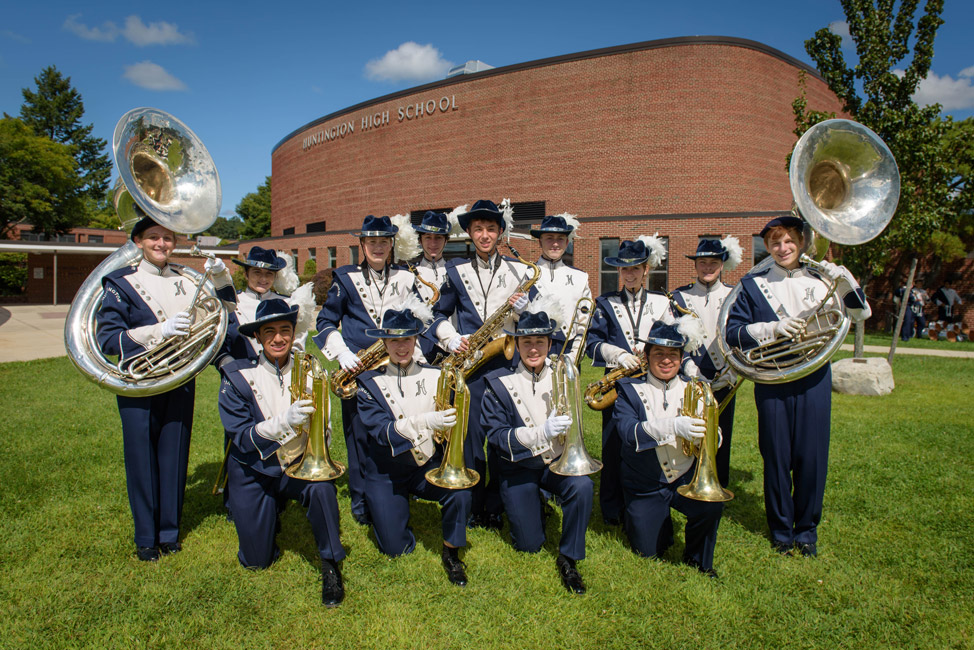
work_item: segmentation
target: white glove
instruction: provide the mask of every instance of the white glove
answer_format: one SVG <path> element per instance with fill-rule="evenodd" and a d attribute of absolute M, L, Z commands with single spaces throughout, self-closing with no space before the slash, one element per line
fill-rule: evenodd
<path fill-rule="evenodd" d="M 543 425 L 543 433 L 547 440 L 552 440 L 568 431 L 572 423 L 572 418 L 568 415 L 558 415 L 557 411 L 553 410 Z"/>
<path fill-rule="evenodd" d="M 455 408 L 451 408 L 446 410 L 430 412 L 426 414 L 426 423 L 429 428 L 440 431 L 449 429 L 455 425 L 457 421 L 457 412 Z"/>
<path fill-rule="evenodd" d="M 729 368 L 725 368 L 721 373 L 711 384 L 711 388 L 714 392 L 724 388 L 732 386 L 736 383 L 738 376 L 736 372 Z"/>
<path fill-rule="evenodd" d="M 342 370 L 349 371 L 357 368 L 360 364 L 360 360 L 357 355 L 346 348 L 346 349 L 338 353 L 337 359 Z"/>
<path fill-rule="evenodd" d="M 227 268 L 224 262 L 218 258 L 207 258 L 204 264 L 204 269 L 214 276 L 226 271 Z"/>
<path fill-rule="evenodd" d="M 680 437 L 692 442 L 704 437 L 706 430 L 706 423 L 704 419 L 688 416 L 678 416 L 674 418 L 674 432 L 677 437 Z"/>
<path fill-rule="evenodd" d="M 285 421 L 292 429 L 296 430 L 304 427 L 308 424 L 311 415 L 315 410 L 311 400 L 305 399 L 294 401 L 289 407 L 285 414 Z"/>
<path fill-rule="evenodd" d="M 804 325 L 804 320 L 796 317 L 788 317 L 775 323 L 774 327 L 774 331 L 777 336 L 791 338 L 798 334 Z"/>
<path fill-rule="evenodd" d="M 464 339 L 464 337 L 459 334 L 457 334 L 450 338 L 447 344 L 448 352 L 452 353 L 458 350 L 461 345 Z"/>
<path fill-rule="evenodd" d="M 823 260 L 818 263 L 820 266 L 823 273 L 830 279 L 834 281 L 841 279 L 844 275 L 843 268 L 833 263 Z"/>
<path fill-rule="evenodd" d="M 624 351 L 617 360 L 617 365 L 629 370 L 637 368 L 640 364 L 639 358 L 635 355 Z"/>
<path fill-rule="evenodd" d="M 165 321 L 162 322 L 161 335 L 167 339 L 176 336 L 185 336 L 189 334 L 191 323 L 190 314 L 185 311 L 181 311 Z"/>
<path fill-rule="evenodd" d="M 524 293 L 512 303 L 513 310 L 516 314 L 520 315 L 528 305 L 529 301 L 528 295 Z"/>

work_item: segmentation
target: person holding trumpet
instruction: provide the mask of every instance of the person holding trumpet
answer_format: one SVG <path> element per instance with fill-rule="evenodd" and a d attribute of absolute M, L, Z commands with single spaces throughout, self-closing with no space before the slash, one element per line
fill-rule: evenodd
<path fill-rule="evenodd" d="M 440 502 L 443 534 L 442 562 L 450 583 L 461 587 L 467 584 L 465 566 L 458 556 L 459 549 L 466 545 L 466 523 L 471 511 L 472 497 L 470 489 L 449 489 L 435 485 L 426 479 L 426 473 L 440 466 L 444 451 L 434 438 L 437 432 L 450 431 L 457 423 L 457 409 L 436 410 L 435 398 L 439 370 L 416 359 L 417 337 L 432 320 L 432 310 L 414 295 L 403 304 L 387 310 L 383 315 L 381 327 L 367 330 L 367 336 L 382 339 L 389 354 L 389 363 L 381 369 L 364 373 L 359 379 L 359 418 L 368 436 L 364 465 L 366 479 L 365 494 L 378 547 L 384 554 L 394 557 L 411 553 L 417 543 L 409 524 L 409 495 Z M 450 435 L 458 435 L 459 427 Z"/>
<path fill-rule="evenodd" d="M 227 472 L 231 507 L 239 541 L 238 560 L 246 569 L 268 568 L 280 556 L 275 540 L 279 524 L 278 503 L 288 499 L 297 500 L 306 510 L 322 564 L 322 602 L 328 607 L 338 606 L 344 598 L 344 587 L 339 564 L 345 557 L 339 534 L 339 514 L 335 481 L 304 481 L 289 477 L 283 470 L 301 457 L 307 446 L 308 424 L 315 409 L 310 399 L 291 399 L 292 351 L 299 308 L 279 299 L 270 299 L 259 302 L 253 322 L 240 325 L 240 334 L 256 338 L 262 350 L 257 359 L 235 360 L 224 366 L 219 399 L 220 416 L 230 445 Z"/>
<path fill-rule="evenodd" d="M 134 522 L 136 553 L 139 560 L 152 561 L 181 550 L 179 531 L 185 487 L 194 407 L 195 381 L 191 380 L 176 388 L 156 395 L 137 397 L 118 395 L 117 402 L 121 420 L 127 491 Z M 101 305 L 96 315 L 98 343 L 103 354 L 118 356 L 120 367 L 141 353 L 149 351 L 169 340 L 188 335 L 192 324 L 194 284 L 168 262 L 176 246 L 176 233 L 145 216 L 133 226 L 130 237 L 143 254 L 137 266 L 128 266 L 114 271 L 103 277 Z M 234 310 L 235 295 L 229 273 L 221 259 L 209 258 L 204 265 L 225 308 Z"/>

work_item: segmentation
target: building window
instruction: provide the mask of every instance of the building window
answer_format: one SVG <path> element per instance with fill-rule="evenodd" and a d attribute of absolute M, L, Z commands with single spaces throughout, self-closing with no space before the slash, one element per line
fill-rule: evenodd
<path fill-rule="evenodd" d="M 66 234 L 58 235 L 52 238 L 47 236 L 42 232 L 22 231 L 20 237 L 21 241 L 45 241 L 68 242 L 75 242 L 77 237 L 73 234 Z"/>
<path fill-rule="evenodd" d="M 337 264 L 337 247 L 328 247 L 328 268 L 336 268 Z"/>
<path fill-rule="evenodd" d="M 350 256 L 350 264 L 355 265 L 359 265 L 359 249 L 356 245 L 349 248 Z"/>
<path fill-rule="evenodd" d="M 648 289 L 651 291 L 668 291 L 668 266 L 669 256 L 668 237 L 659 237 L 667 253 L 659 267 L 650 270 L 648 280 Z"/>
<path fill-rule="evenodd" d="M 769 255 L 769 251 L 766 249 L 763 238 L 757 234 L 752 237 L 752 251 L 753 257 L 752 262 L 752 266 L 755 265 Z"/>
<path fill-rule="evenodd" d="M 317 222 L 313 222 L 306 225 L 306 233 L 326 232 L 326 221 L 321 221 Z"/>
<path fill-rule="evenodd" d="M 298 249 L 291 249 L 292 261 L 292 267 L 295 273 L 299 272 L 298 271 Z"/>
<path fill-rule="evenodd" d="M 290 227 L 288 228 L 284 228 L 282 234 L 282 235 L 286 236 L 287 235 L 293 235 L 295 231 L 294 227 Z"/>
<path fill-rule="evenodd" d="M 600 256 L 601 262 L 599 278 L 599 295 L 609 292 L 617 290 L 619 285 L 619 276 L 617 268 L 607 265 L 604 261 L 606 257 L 614 256 L 618 254 L 620 240 L 617 238 L 605 238 L 600 240 Z"/>
<path fill-rule="evenodd" d="M 308 249 L 309 256 L 309 260 L 316 261 L 316 248 L 312 248 L 314 247 Z"/>
<path fill-rule="evenodd" d="M 87 241 L 90 243 L 103 243 L 104 239 L 103 235 L 88 235 Z"/>

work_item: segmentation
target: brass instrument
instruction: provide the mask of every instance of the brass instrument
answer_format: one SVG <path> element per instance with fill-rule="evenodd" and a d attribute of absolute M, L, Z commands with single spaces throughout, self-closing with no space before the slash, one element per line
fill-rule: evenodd
<path fill-rule="evenodd" d="M 578 347 L 573 349 L 573 357 L 572 361 L 576 368 L 580 368 L 582 358 L 584 354 L 584 349 L 588 331 L 594 316 L 595 302 L 591 297 L 583 296 L 576 303 L 573 313 L 572 319 L 566 331 L 566 338 L 558 357 L 564 356 L 568 347 L 569 343 L 578 338 Z M 580 335 L 573 335 L 576 328 L 582 326 L 581 320 L 584 319 L 584 326 Z"/>
<path fill-rule="evenodd" d="M 438 432 L 436 438 L 438 442 L 445 442 L 446 446 L 440 467 L 426 472 L 426 480 L 431 484 L 448 489 L 464 489 L 476 485 L 480 479 L 479 473 L 474 470 L 466 468 L 464 457 L 464 444 L 466 437 L 470 394 L 461 371 L 445 362 L 442 367 L 437 386 L 435 405 L 436 410 L 445 410 L 454 407 L 457 412 L 457 421 L 450 431 Z"/>
<path fill-rule="evenodd" d="M 295 462 L 286 468 L 285 472 L 289 477 L 300 480 L 315 482 L 335 480 L 345 473 L 345 466 L 332 460 L 328 452 L 327 438 L 331 431 L 331 415 L 330 398 L 324 387 L 328 382 L 328 374 L 316 357 L 309 353 L 295 352 L 293 360 L 290 389 L 293 402 L 302 399 L 311 399 L 315 410 L 312 415 L 306 432 L 308 436 L 307 446 L 300 462 Z M 312 383 L 310 393 L 307 388 L 307 379 L 310 375 Z"/>
<path fill-rule="evenodd" d="M 379 339 L 367 348 L 358 352 L 358 356 L 361 364 L 357 369 L 345 370 L 340 368 L 332 374 L 329 386 L 332 392 L 341 399 L 350 399 L 356 395 L 357 389 L 357 377 L 364 372 L 381 368 L 389 364 L 389 358 L 383 340 Z M 432 289 L 433 294 L 427 304 L 431 306 L 435 304 L 439 298 L 440 292 L 438 287 L 422 278 L 413 265 L 407 264 L 409 270 L 413 272 L 419 282 Z"/>
<path fill-rule="evenodd" d="M 479 329 L 467 338 L 467 350 L 453 352 L 443 360 L 443 365 L 447 364 L 462 371 L 465 379 L 502 351 L 508 360 L 512 359 L 515 349 L 514 338 L 509 336 L 493 338 L 502 328 L 513 310 L 513 306 L 507 301 L 486 319 Z M 508 241 L 507 245 L 518 261 L 533 269 L 533 276 L 525 280 L 512 294 L 527 293 L 540 277 L 541 273 L 540 267 L 522 258 L 514 247 Z"/>
<path fill-rule="evenodd" d="M 694 475 L 690 483 L 677 488 L 678 493 L 690 499 L 709 502 L 725 502 L 734 498 L 734 494 L 721 486 L 717 474 L 715 461 L 719 440 L 718 417 L 719 407 L 708 383 L 697 380 L 691 380 L 686 384 L 683 404 L 680 411 L 681 415 L 705 419 L 706 425 L 706 432 L 699 446 L 683 439 L 683 450 L 686 455 L 696 457 L 697 462 Z"/>
<path fill-rule="evenodd" d="M 184 124 L 173 116 L 155 109 L 140 108 L 127 112 L 116 125 L 113 138 L 113 154 L 120 177 L 114 192 L 114 206 L 127 233 L 141 217 L 148 216 L 167 229 L 181 233 L 199 233 L 209 228 L 218 215 L 222 197 L 219 177 L 212 160 L 199 138 Z M 87 378 L 114 393 L 134 397 L 154 395 L 173 389 L 192 379 L 213 360 L 223 343 L 230 318 L 208 277 L 189 267 L 173 266 L 175 270 L 196 284 L 196 300 L 189 310 L 195 321 L 189 336 L 175 337 L 133 360 L 115 363 L 104 356 L 96 339 L 97 323 L 95 318 L 101 303 L 103 278 L 111 272 L 139 262 L 143 253 L 131 240 L 100 264 L 87 278 L 75 296 L 65 322 L 65 347 L 73 363 Z"/>
<path fill-rule="evenodd" d="M 568 433 L 564 434 L 564 446 L 561 456 L 549 466 L 550 471 L 556 474 L 566 476 L 582 476 L 594 474 L 602 469 L 602 463 L 588 453 L 584 443 L 584 431 L 582 415 L 582 395 L 580 388 L 578 370 L 562 352 L 552 364 L 552 401 L 559 415 L 569 414 L 572 419 L 572 424 Z"/>
<path fill-rule="evenodd" d="M 890 221 L 898 203 L 900 179 L 895 160 L 883 141 L 867 127 L 848 120 L 835 119 L 824 121 L 808 129 L 795 146 L 790 163 L 789 178 L 796 210 L 806 221 L 802 262 L 813 268 L 822 268 L 816 263 L 825 257 L 830 240 L 845 245 L 862 244 L 878 236 Z M 851 324 L 839 301 L 833 299 L 838 283 L 832 281 L 826 295 L 798 335 L 791 337 L 779 337 L 769 344 L 744 352 L 730 345 L 726 338 L 726 324 L 729 312 L 740 291 L 741 285 L 735 286 L 724 302 L 718 316 L 718 344 L 729 365 L 741 376 L 758 383 L 781 383 L 795 380 L 813 373 L 830 360 L 844 340 Z M 751 275 L 764 271 L 774 263 L 773 257 L 769 256 L 749 271 Z M 828 307 L 829 301 L 838 303 L 835 307 Z"/>

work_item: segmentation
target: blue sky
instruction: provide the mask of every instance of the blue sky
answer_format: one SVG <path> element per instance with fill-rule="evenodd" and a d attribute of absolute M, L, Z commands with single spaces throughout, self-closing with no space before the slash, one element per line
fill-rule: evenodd
<path fill-rule="evenodd" d="M 450 65 L 478 59 L 496 67 L 579 51 L 655 39 L 694 35 L 721 35 L 756 40 L 810 63 L 802 44 L 818 29 L 844 20 L 839 0 L 785 0 L 664 2 L 603 0 L 547 2 L 481 1 L 469 3 L 433 1 L 313 2 L 120 2 L 113 0 L 85 3 L 40 0 L 7 4 L 0 27 L 0 110 L 19 115 L 22 87 L 34 88 L 34 78 L 45 66 L 54 64 L 84 96 L 87 123 L 94 123 L 94 134 L 109 141 L 117 119 L 132 107 L 151 106 L 170 112 L 188 124 L 204 141 L 220 172 L 224 192 L 222 215 L 232 216 L 235 204 L 271 173 L 271 148 L 288 133 L 321 116 L 368 99 L 444 77 Z M 947 0 L 932 69 L 919 100 L 943 102 L 946 112 L 959 119 L 974 115 L 974 1 Z"/>

